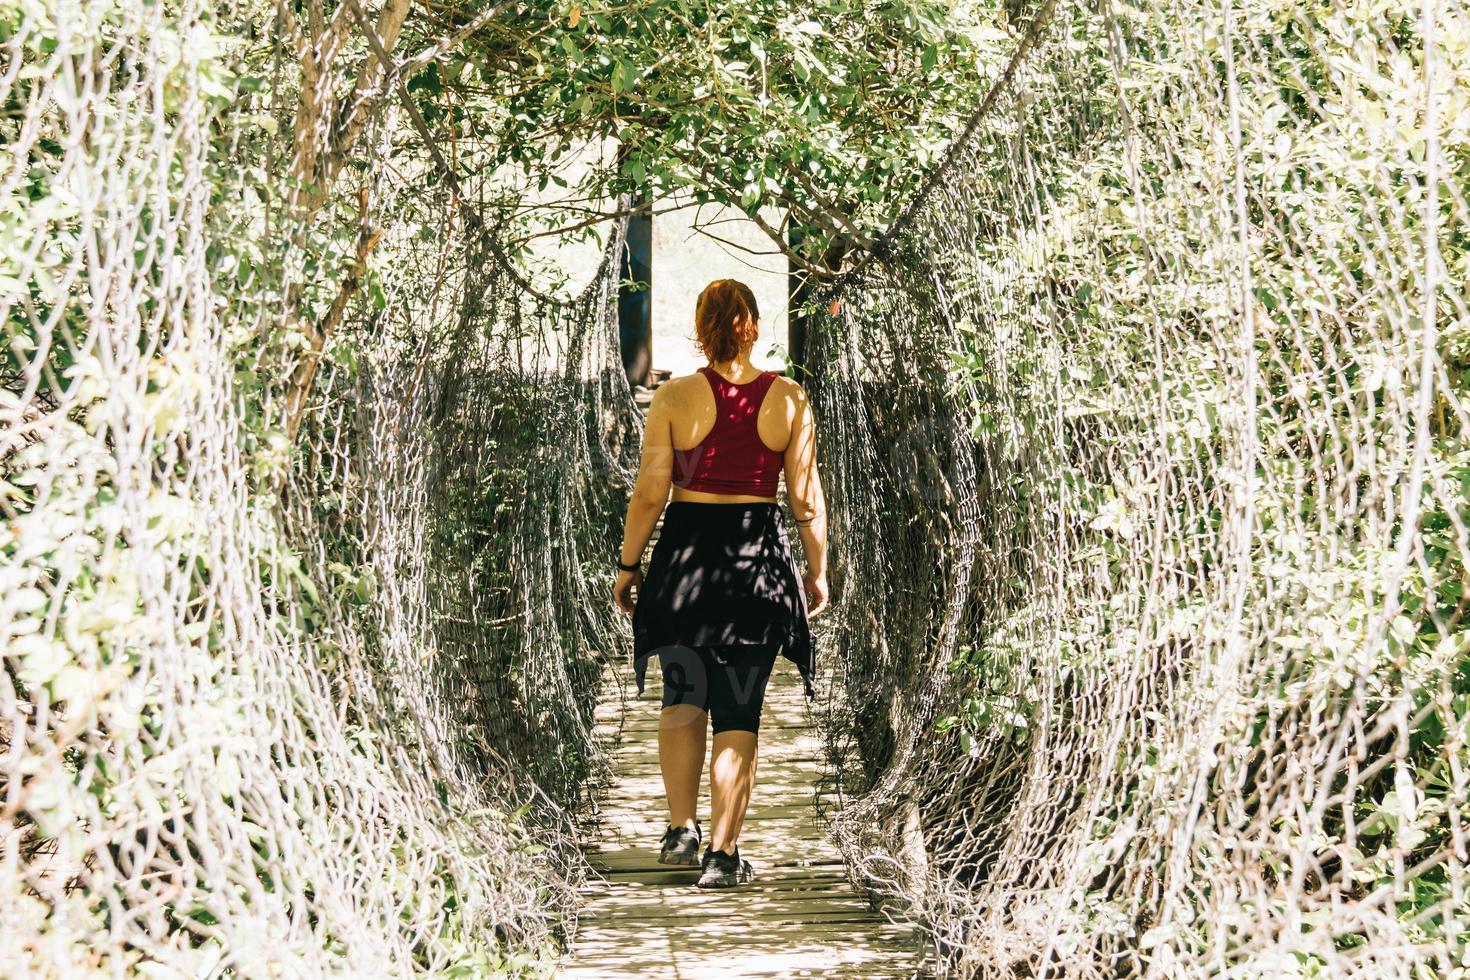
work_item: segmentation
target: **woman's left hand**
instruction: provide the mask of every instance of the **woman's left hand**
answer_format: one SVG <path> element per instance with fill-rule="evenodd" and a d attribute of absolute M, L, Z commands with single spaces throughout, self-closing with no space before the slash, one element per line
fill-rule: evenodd
<path fill-rule="evenodd" d="M 642 569 L 635 571 L 620 571 L 614 585 L 613 596 L 615 604 L 620 610 L 629 615 L 633 614 L 635 601 L 634 591 L 641 588 L 643 577 Z"/>

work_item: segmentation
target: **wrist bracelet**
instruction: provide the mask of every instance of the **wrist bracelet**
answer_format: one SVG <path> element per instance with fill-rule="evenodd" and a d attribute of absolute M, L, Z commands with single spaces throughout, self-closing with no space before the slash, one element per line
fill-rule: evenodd
<path fill-rule="evenodd" d="M 617 567 L 623 571 L 637 571 L 641 569 L 641 562 L 636 562 L 630 565 L 627 565 L 621 562 L 620 557 L 617 563 Z"/>

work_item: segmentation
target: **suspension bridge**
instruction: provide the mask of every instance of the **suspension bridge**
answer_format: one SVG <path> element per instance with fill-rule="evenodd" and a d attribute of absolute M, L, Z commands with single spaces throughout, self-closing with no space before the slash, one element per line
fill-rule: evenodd
<path fill-rule="evenodd" d="M 1461 0 L 999 5 L 965 32 L 931 22 L 974 14 L 962 6 L 770 13 L 763 5 L 549 6 L 403 0 L 0 2 L 0 964 L 17 976 L 1459 977 L 1470 962 L 1470 19 Z M 743 847 L 760 878 L 727 894 L 685 888 L 686 873 L 651 864 L 663 817 L 652 738 L 657 682 L 629 696 L 627 627 L 608 591 L 643 425 L 620 348 L 618 305 L 629 224 L 649 183 L 671 173 L 713 183 L 727 165 L 723 136 L 750 150 L 725 198 L 775 193 L 824 247 L 792 249 L 810 274 L 801 290 L 801 376 L 819 426 L 817 453 L 830 513 L 832 605 L 818 633 L 821 694 L 810 706 L 778 670 Z M 596 224 L 600 263 L 584 289 L 526 267 L 524 215 L 491 175 L 499 163 L 538 165 L 550 146 L 501 146 L 492 133 L 575 128 L 562 114 L 607 107 L 598 120 L 666 155 L 619 158 L 605 187 L 620 197 Z M 909 139 L 930 122 L 900 98 L 890 113 L 859 111 L 889 89 L 941 92 L 952 76 L 981 73 L 963 105 L 943 104 L 944 144 Z M 707 42 L 628 53 L 684 16 Z M 734 111 L 653 139 L 665 111 Z M 918 175 L 896 199 L 875 200 L 866 174 Z"/>

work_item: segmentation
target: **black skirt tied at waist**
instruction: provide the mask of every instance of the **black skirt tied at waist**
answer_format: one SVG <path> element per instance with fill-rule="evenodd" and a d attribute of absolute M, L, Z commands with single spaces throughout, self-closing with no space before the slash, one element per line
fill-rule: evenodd
<path fill-rule="evenodd" d="M 647 660 L 665 646 L 780 645 L 784 656 L 798 667 L 808 699 L 814 698 L 814 655 L 808 624 L 806 598 L 779 506 L 770 502 L 720 503 L 677 501 L 669 503 L 633 612 L 634 662 L 638 691 L 643 693 Z"/>

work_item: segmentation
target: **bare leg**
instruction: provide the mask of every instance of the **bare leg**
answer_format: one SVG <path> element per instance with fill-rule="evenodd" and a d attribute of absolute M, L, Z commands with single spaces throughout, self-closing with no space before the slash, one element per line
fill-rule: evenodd
<path fill-rule="evenodd" d="M 669 825 L 677 827 L 682 826 L 692 830 L 695 826 L 699 792 L 708 734 L 708 713 L 690 705 L 677 704 L 661 709 L 658 735 L 661 767 L 670 816 Z"/>
<path fill-rule="evenodd" d="M 714 737 L 710 769 L 712 802 L 710 846 L 715 850 L 733 853 L 751 796 L 755 778 L 757 755 L 757 734 L 750 731 L 730 730 L 717 733 Z"/>

